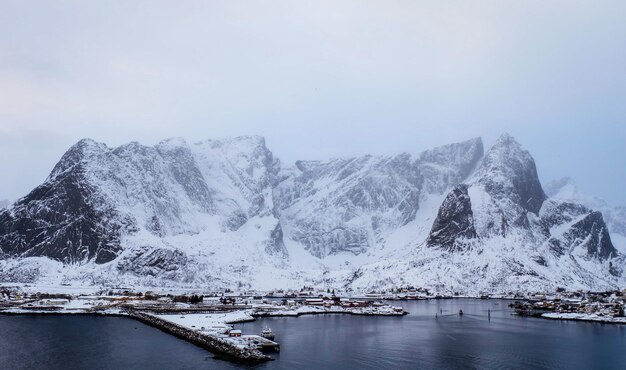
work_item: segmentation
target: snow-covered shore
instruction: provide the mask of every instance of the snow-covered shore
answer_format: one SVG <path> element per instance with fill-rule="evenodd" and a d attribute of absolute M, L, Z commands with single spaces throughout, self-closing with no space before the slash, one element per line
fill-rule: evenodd
<path fill-rule="evenodd" d="M 594 322 L 605 323 L 622 324 L 626 324 L 626 317 L 619 317 L 601 316 L 596 314 L 580 313 L 559 313 L 553 312 L 551 313 L 544 313 L 541 317 L 543 318 L 557 320 L 570 320 L 577 321 Z"/>
<path fill-rule="evenodd" d="M 294 316 L 318 314 L 346 314 L 359 315 L 382 316 L 402 316 L 408 314 L 407 312 L 398 307 L 386 306 L 373 307 L 371 306 L 365 307 L 347 308 L 339 306 L 322 307 L 314 306 L 308 306 L 305 305 L 295 308 L 275 309 L 271 308 L 257 308 L 253 316 L 263 317 L 272 316 Z"/>
<path fill-rule="evenodd" d="M 253 310 L 238 310 L 236 311 L 221 313 L 208 313 L 186 314 L 165 314 L 153 315 L 156 317 L 190 329 L 208 333 L 225 334 L 231 329 L 232 329 L 231 324 L 253 321 L 256 319 L 251 314 Z"/>

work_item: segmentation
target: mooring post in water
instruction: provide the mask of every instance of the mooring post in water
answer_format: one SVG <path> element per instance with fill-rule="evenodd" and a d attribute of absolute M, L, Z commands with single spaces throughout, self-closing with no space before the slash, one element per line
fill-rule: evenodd
<path fill-rule="evenodd" d="M 488 320 L 490 320 L 490 309 L 488 309 Z"/>

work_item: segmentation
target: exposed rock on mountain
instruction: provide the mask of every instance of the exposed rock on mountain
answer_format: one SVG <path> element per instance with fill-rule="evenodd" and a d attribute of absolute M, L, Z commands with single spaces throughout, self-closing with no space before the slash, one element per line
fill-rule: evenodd
<path fill-rule="evenodd" d="M 108 262 L 115 258 L 121 249 L 120 242 L 121 229 L 132 230 L 133 226 L 132 221 L 121 217 L 115 208 L 109 205 L 101 191 L 88 180 L 88 174 L 92 153 L 99 154 L 99 146 L 93 142 L 84 140 L 78 143 L 65 154 L 46 182 L 21 199 L 11 208 L 0 212 L 0 245 L 4 254 L 22 256 L 46 256 L 67 263 L 73 263 L 92 259 L 97 263 Z"/>
<path fill-rule="evenodd" d="M 482 163 L 470 181 L 470 191 L 465 184 L 455 188 L 448 196 L 439 210 L 439 214 L 428 240 L 428 244 L 452 247 L 457 241 L 473 237 L 488 238 L 498 236 L 506 237 L 510 234 L 530 244 L 542 243 L 546 237 L 552 251 L 560 257 L 578 246 L 586 249 L 588 257 L 604 260 L 618 256 L 613 246 L 601 213 L 592 211 L 581 205 L 566 203 L 550 202 L 543 213 L 539 215 L 546 197 L 539 180 L 533 158 L 510 135 L 503 135 L 486 155 Z M 474 213 L 476 216 L 477 232 L 474 227 Z"/>
<path fill-rule="evenodd" d="M 593 258 L 604 260 L 614 258 L 618 254 L 611 241 L 607 226 L 605 224 L 601 213 L 592 211 L 581 205 L 569 203 L 565 203 L 551 202 L 542 213 L 541 221 L 546 230 L 546 234 L 549 238 L 548 243 L 552 252 L 560 256 L 570 252 L 576 248 L 583 248 L 586 252 L 587 258 Z"/>
<path fill-rule="evenodd" d="M 475 176 L 475 182 L 483 186 L 488 194 L 496 200 L 509 202 L 535 214 L 538 213 L 546 197 L 539 180 L 534 160 L 528 151 L 524 150 L 514 138 L 506 134 L 501 136 L 485 157 Z"/>
<path fill-rule="evenodd" d="M 550 284 L 570 285 L 575 282 L 594 286 L 593 276 L 601 276 L 610 282 L 610 275 L 620 274 L 614 267 L 623 265 L 623 259 L 613 247 L 609 233 L 601 214 L 578 204 L 547 200 L 539 181 L 533 158 L 510 136 L 504 134 L 487 153 L 475 173 L 467 179 L 467 185 L 459 185 L 450 192 L 439 209 L 438 215 L 426 243 L 427 247 L 439 247 L 444 254 L 437 254 L 429 249 L 419 248 L 414 259 L 422 274 L 434 281 L 445 280 L 439 275 L 442 269 L 449 271 L 450 266 L 460 274 L 455 278 L 450 276 L 446 285 L 466 286 L 471 284 L 490 292 L 494 286 L 520 286 L 523 281 L 534 289 Z M 606 280 L 601 286 L 611 285 Z"/>
<path fill-rule="evenodd" d="M 565 178 L 549 183 L 546 187 L 546 193 L 553 199 L 564 202 L 577 203 L 583 205 L 588 208 L 601 212 L 607 227 L 610 233 L 611 239 L 616 248 L 622 253 L 626 253 L 626 207 L 615 207 L 611 206 L 605 201 L 596 197 L 591 196 L 580 191 L 574 182 L 571 178 Z"/>
<path fill-rule="evenodd" d="M 473 239 L 477 237 L 476 231 L 474 225 L 473 213 L 467 185 L 462 184 L 455 187 L 447 196 L 439 210 L 438 214 L 427 242 L 428 246 L 440 246 L 452 250 L 459 247 L 462 242 L 467 239 Z"/>
<path fill-rule="evenodd" d="M 64 155 L 44 184 L 17 202 L 13 208 L 0 213 L 0 246 L 6 256 L 45 256 L 65 263 L 110 262 L 126 248 L 143 243 L 143 239 L 152 239 L 151 246 L 156 247 L 164 243 L 163 238 L 181 235 L 197 235 L 213 228 L 218 234 L 225 229 L 236 230 L 254 217 L 265 217 L 271 219 L 267 224 L 266 237 L 261 241 L 269 252 L 284 253 L 278 222 L 273 213 L 272 189 L 279 166 L 267 149 L 263 139 L 258 137 L 243 137 L 221 141 L 206 141 L 191 146 L 179 139 L 165 141 L 152 148 L 134 142 L 114 149 L 90 140 L 81 140 Z M 146 263 L 151 265 L 153 258 L 147 258 Z"/>
<path fill-rule="evenodd" d="M 445 146 L 413 156 L 405 153 L 394 157 L 380 157 L 366 156 L 357 158 L 326 161 L 299 161 L 278 186 L 275 193 L 283 226 L 291 239 L 303 245 L 312 254 L 320 258 L 343 252 L 359 254 L 384 243 L 386 237 L 393 231 L 414 220 L 422 200 L 430 194 L 440 194 L 459 182 L 473 170 L 484 152 L 481 139 L 474 139 L 466 142 Z"/>
<path fill-rule="evenodd" d="M 622 284 L 624 257 L 613 247 L 610 228 L 594 207 L 560 199 L 547 199 L 538 178 L 534 160 L 511 136 L 503 135 L 485 155 L 480 138 L 416 153 L 391 156 L 369 156 L 321 161 L 299 161 L 284 169 L 258 136 L 188 143 L 181 139 L 171 139 L 149 147 L 134 142 L 114 149 L 88 139 L 80 141 L 64 155 L 45 182 L 26 196 L 0 212 L 0 280 L 111 285 L 161 286 L 165 285 L 270 289 L 306 285 L 335 286 L 364 290 L 405 285 L 421 286 L 437 291 L 476 293 L 552 289 L 559 286 L 575 289 L 604 289 Z"/>

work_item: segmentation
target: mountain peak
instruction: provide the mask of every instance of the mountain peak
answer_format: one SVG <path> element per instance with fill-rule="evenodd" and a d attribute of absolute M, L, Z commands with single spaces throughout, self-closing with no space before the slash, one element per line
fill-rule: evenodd
<path fill-rule="evenodd" d="M 272 289 L 278 286 L 300 286 L 317 282 L 366 290 L 411 284 L 429 289 L 468 292 L 487 291 L 546 290 L 564 282 L 573 288 L 604 289 L 621 280 L 621 270 L 609 266 L 623 266 L 623 256 L 614 251 L 604 208 L 601 214 L 578 205 L 552 200 L 541 206 L 545 197 L 538 179 L 533 158 L 509 135 L 503 135 L 485 155 L 480 137 L 428 150 L 421 153 L 296 162 L 297 169 L 282 170 L 261 136 L 245 136 L 208 140 L 188 145 L 180 138 L 167 139 L 152 147 L 133 142 L 114 149 L 90 139 L 81 140 L 66 153 L 53 176 L 7 209 L 0 209 L 0 276 L 38 282 L 66 280 L 94 284 L 163 284 L 170 286 L 238 287 Z M 31 261 L 43 261 L 40 270 L 34 268 Z M 51 264 L 43 256 L 65 264 Z M 624 219 L 616 210 L 614 220 Z M 529 214 L 541 208 L 539 216 Z"/>
<path fill-rule="evenodd" d="M 68 152 L 75 151 L 79 151 L 85 154 L 89 154 L 90 152 L 102 150 L 107 148 L 106 144 L 96 141 L 90 138 L 84 138 L 80 140 L 69 149 Z"/>
<path fill-rule="evenodd" d="M 103 143 L 96 142 L 95 140 L 89 138 L 85 138 L 80 140 L 66 151 L 54 168 L 48 178 L 53 178 L 63 173 L 69 169 L 80 163 L 96 157 L 100 154 L 108 150 L 108 147 Z"/>
<path fill-rule="evenodd" d="M 474 181 L 484 185 L 486 190 L 497 199 L 508 198 L 528 211 L 537 214 L 546 197 L 539 180 L 534 159 L 510 134 L 503 134 L 486 154 L 480 167 L 475 176 Z"/>
<path fill-rule="evenodd" d="M 488 154 L 490 153 L 505 156 L 514 156 L 531 157 L 528 151 L 526 151 L 518 141 L 511 135 L 506 132 L 499 137 L 490 149 Z"/>
<path fill-rule="evenodd" d="M 517 141 L 511 134 L 507 133 L 504 133 L 500 135 L 496 142 L 499 143 L 511 143 L 519 145 L 519 144 Z"/>
<path fill-rule="evenodd" d="M 514 161 L 524 166 L 534 165 L 534 160 L 529 152 L 523 148 L 521 144 L 512 136 L 506 133 L 501 135 L 487 152 L 483 164 L 490 167 L 502 167 L 513 164 Z"/>
<path fill-rule="evenodd" d="M 157 148 L 162 149 L 169 150 L 181 148 L 186 148 L 189 146 L 187 142 L 184 138 L 180 137 L 173 137 L 161 141 L 157 144 Z"/>
<path fill-rule="evenodd" d="M 257 135 L 240 135 L 242 136 L 225 137 L 213 139 L 209 139 L 204 142 L 207 143 L 214 147 L 230 146 L 245 147 L 243 146 L 256 147 L 264 147 L 266 146 L 264 137 Z M 201 145 L 202 142 L 196 143 Z"/>
<path fill-rule="evenodd" d="M 467 156 L 465 155 L 482 157 L 484 153 L 484 149 L 482 140 L 479 136 L 465 141 L 444 145 L 421 152 L 418 156 L 420 159 L 437 162 L 449 161 L 451 154 L 453 157 L 462 156 Z"/>

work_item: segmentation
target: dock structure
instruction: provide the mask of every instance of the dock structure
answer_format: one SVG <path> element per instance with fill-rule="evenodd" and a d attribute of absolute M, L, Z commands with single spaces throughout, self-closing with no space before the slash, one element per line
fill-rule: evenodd
<path fill-rule="evenodd" d="M 128 316 L 129 316 L 148 325 L 152 326 L 195 344 L 210 351 L 218 357 L 222 357 L 238 363 L 249 364 L 256 364 L 272 360 L 272 358 L 264 354 L 256 348 L 252 347 L 243 348 L 229 342 L 219 337 L 199 332 L 168 321 L 155 316 L 134 310 L 128 310 Z"/>
<path fill-rule="evenodd" d="M 258 335 L 242 335 L 242 338 L 249 340 L 253 345 L 255 345 L 257 349 L 263 352 L 280 352 L 280 347 L 279 343 L 273 341 Z"/>

